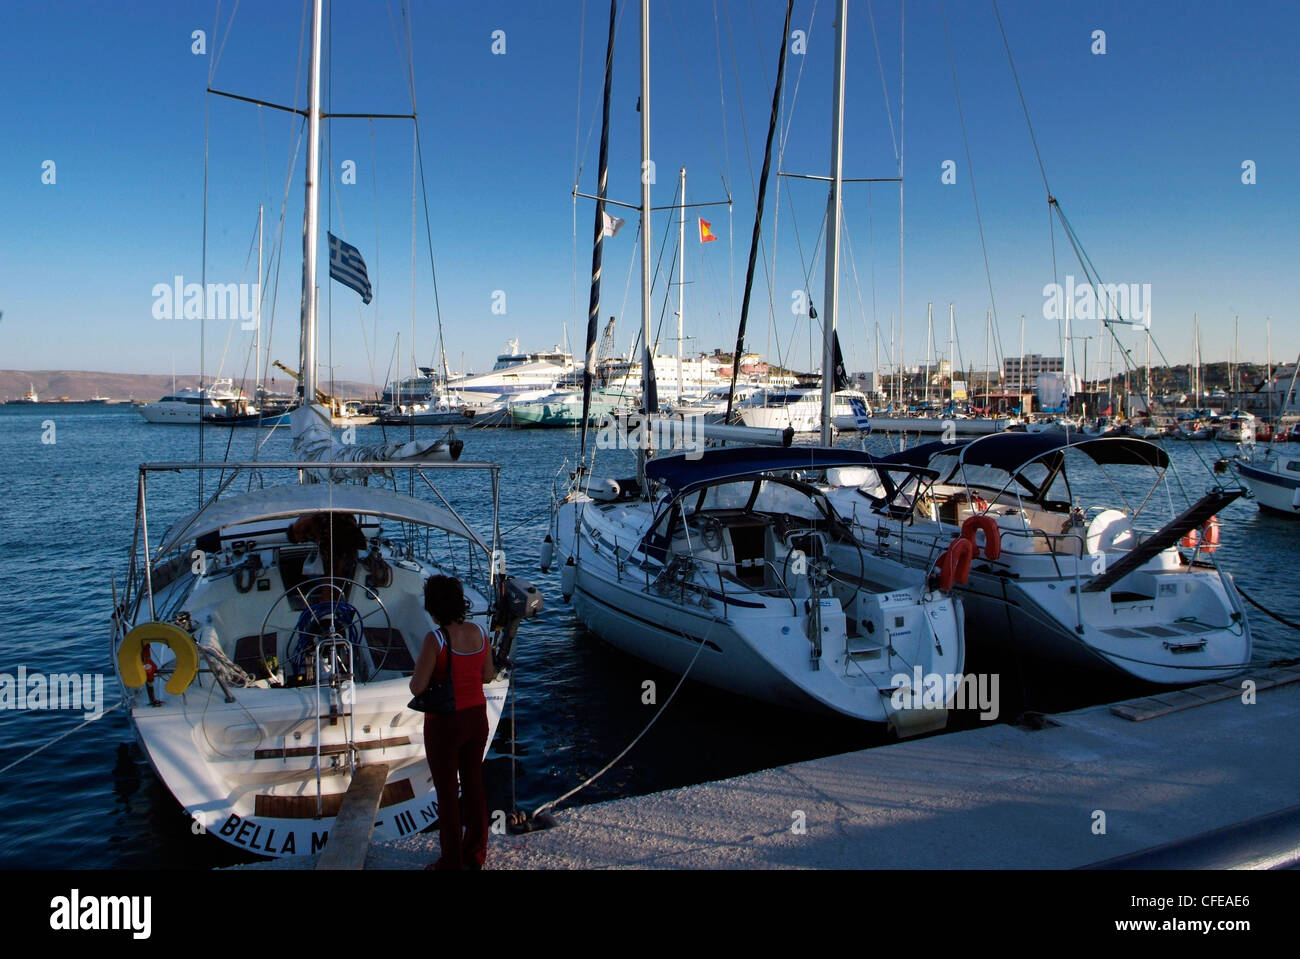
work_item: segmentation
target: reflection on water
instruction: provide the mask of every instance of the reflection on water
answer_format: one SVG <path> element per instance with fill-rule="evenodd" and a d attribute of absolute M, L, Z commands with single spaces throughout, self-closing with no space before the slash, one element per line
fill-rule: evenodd
<path fill-rule="evenodd" d="M 0 409 L 0 611 L 6 639 L 0 671 L 104 672 L 106 706 L 118 701 L 109 661 L 110 577 L 124 574 L 134 515 L 136 467 L 141 462 L 198 457 L 196 429 L 147 425 L 124 407 L 4 407 Z M 463 431 L 466 458 L 504 463 L 501 518 L 509 569 L 539 584 L 548 604 L 542 616 L 523 624 L 514 654 L 517 666 L 514 698 L 485 769 L 491 807 L 531 810 L 595 773 L 638 735 L 660 707 L 642 704 L 643 682 L 653 679 L 661 705 L 679 680 L 608 647 L 580 626 L 559 597 L 558 567 L 543 575 L 536 567 L 552 480 L 576 447 L 575 436 L 565 431 L 470 430 Z M 208 867 L 248 858 L 213 837 L 195 835 L 190 822 L 149 768 L 120 709 L 6 773 L 0 824 L 0 865 L 23 868 Z M 854 723 L 787 712 L 686 682 L 659 720 L 623 761 L 572 801 L 584 803 L 695 783 L 878 744 L 881 735 Z M 1300 523 L 1261 514 L 1251 501 L 1238 501 L 1226 510 L 1220 560 L 1253 596 L 1291 619 L 1300 619 L 1300 605 L 1290 584 Z M 0 767 L 81 722 L 80 714 L 0 712 Z M 157 474 L 150 479 L 151 538 L 198 501 L 194 482 Z M 1298 634 L 1250 609 L 1257 662 L 1300 654 Z M 473 526 L 490 521 L 490 495 L 467 474 L 451 473 L 439 485 Z M 1176 444 L 1170 450 L 1190 498 L 1209 485 L 1204 465 L 1217 455 L 1210 445 Z M 252 458 L 254 431 L 210 432 L 206 436 L 206 456 Z M 1114 501 L 1113 491 L 1102 481 L 1074 485 L 1084 503 Z M 627 453 L 600 453 L 596 472 L 622 473 L 632 467 Z M 262 459 L 288 456 L 288 438 L 281 432 L 259 452 Z M 41 444 L 42 423 L 51 418 L 57 425 L 56 444 Z M 379 427 L 358 428 L 358 443 L 380 439 Z M 1014 703 L 1005 704 L 1001 719 L 1015 718 Z M 1007 680 L 1002 695 L 1014 698 L 1015 684 Z M 1173 505 L 1186 503 L 1175 483 Z M 511 728 L 515 733 L 512 796 Z M 969 713 L 957 725 L 979 724 Z"/>

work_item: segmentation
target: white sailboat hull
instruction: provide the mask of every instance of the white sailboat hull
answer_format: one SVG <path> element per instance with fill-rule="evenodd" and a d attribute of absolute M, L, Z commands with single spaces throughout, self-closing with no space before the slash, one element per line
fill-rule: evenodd
<path fill-rule="evenodd" d="M 341 752 L 322 757 L 322 800 L 317 797 L 315 752 L 299 744 L 315 740 L 314 688 L 234 690 L 237 702 L 228 704 L 214 683 L 203 689 L 195 685 L 181 698 L 156 708 L 141 702 L 130 713 L 135 733 L 155 772 L 192 819 L 195 832 L 208 832 L 236 847 L 268 857 L 316 854 L 327 844 L 334 814 L 352 778 Z M 424 829 L 437 820 L 438 804 L 424 750 L 423 715 L 406 707 L 411 695 L 405 677 L 356 686 L 354 727 L 372 731 L 357 738 L 362 763 L 385 762 L 390 768 L 374 829 L 374 842 L 398 839 Z M 485 688 L 491 744 L 505 703 L 508 681 L 499 681 Z M 332 727 L 323 721 L 322 744 L 327 747 L 345 743 L 342 723 Z M 327 814 L 317 819 L 318 807 Z"/>
<path fill-rule="evenodd" d="M 848 612 L 894 625 L 888 639 L 867 650 L 860 637 L 848 635 L 846 613 L 838 598 L 822 597 L 822 655 L 815 663 L 811 654 L 809 605 L 803 600 L 746 592 L 738 584 L 726 584 L 724 590 L 694 589 L 693 600 L 682 601 L 675 590 L 658 590 L 652 562 L 641 568 L 620 546 L 621 562 L 616 564 L 608 548 L 623 525 L 605 522 L 598 507 L 584 500 L 563 505 L 558 518 L 557 556 L 562 564 L 571 556 L 577 557 L 572 605 L 583 623 L 615 648 L 668 671 L 729 692 L 779 706 L 889 725 L 904 736 L 944 727 L 950 702 L 900 707 L 889 692 L 904 676 L 909 683 L 918 664 L 926 674 L 960 675 L 965 664 L 959 605 L 947 596 L 924 601 L 919 590 L 900 585 L 898 591 L 864 595 Z M 585 530 L 579 547 L 573 533 L 575 520 L 587 530 L 602 529 L 599 548 Z"/>

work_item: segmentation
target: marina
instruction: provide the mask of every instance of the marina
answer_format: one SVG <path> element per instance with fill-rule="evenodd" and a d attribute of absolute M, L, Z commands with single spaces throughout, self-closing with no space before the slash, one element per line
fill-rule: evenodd
<path fill-rule="evenodd" d="M 54 100 L 13 121 L 34 142 L 141 168 L 116 194 L 87 195 L 75 153 L 61 152 L 13 204 L 68 261 L 59 268 L 14 250 L 14 275 L 32 275 L 0 307 L 0 618 L 10 638 L 0 673 L 0 865 L 11 870 L 181 870 L 236 885 L 264 872 L 401 870 L 797 870 L 961 870 L 1300 869 L 1300 603 L 1300 356 L 1284 276 L 1295 187 L 1270 176 L 1297 141 L 1248 115 L 1236 79 L 1188 78 L 1197 113 L 1155 81 L 1173 70 L 1163 48 L 1134 63 L 1128 40 L 1153 34 L 1163 10 L 1132 10 L 1088 36 L 1061 11 L 996 0 L 986 8 L 791 1 L 770 8 L 617 0 L 544 11 L 390 7 L 388 22 L 343 0 L 301 0 L 217 12 L 168 55 L 147 55 L 103 12 L 132 85 L 81 92 L 105 132 L 53 134 Z M 1249 146 L 1252 159 L 1188 157 L 1179 184 L 1151 157 L 1083 156 L 1054 104 Z M 1295 27 L 1293 11 L 1225 26 L 1195 12 L 1166 29 L 1204 59 L 1224 30 L 1246 51 Z M 122 226 L 109 260 L 77 260 L 83 211 Z M 165 155 L 124 132 L 154 108 L 178 145 Z M 137 27 L 154 45 L 214 11 L 198 6 Z M 25 29 L 56 66 L 57 17 L 36 9 Z M 1295 84 L 1292 72 L 1258 56 L 1271 110 Z M 1233 221 L 1184 200 L 1229 191 Z M 1153 108 L 1113 94 L 1114 75 L 1149 92 Z M 59 291 L 94 288 L 94 315 Z"/>

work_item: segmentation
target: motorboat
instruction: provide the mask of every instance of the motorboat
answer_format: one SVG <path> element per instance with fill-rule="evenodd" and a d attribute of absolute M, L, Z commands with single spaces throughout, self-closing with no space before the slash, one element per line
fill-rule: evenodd
<path fill-rule="evenodd" d="M 234 386 L 230 378 L 215 379 L 208 387 L 190 388 L 175 390 L 152 403 L 146 403 L 136 407 L 136 411 L 148 422 L 157 424 L 192 425 L 203 420 L 209 422 L 219 421 L 251 415 L 256 416 L 258 412 Z"/>
<path fill-rule="evenodd" d="M 1244 448 L 1232 461 L 1237 475 L 1250 492 L 1262 511 L 1293 517 L 1300 517 L 1300 453 L 1294 452 L 1289 445 L 1252 445 Z"/>
<path fill-rule="evenodd" d="M 822 418 L 822 391 L 820 386 L 798 386 L 759 390 L 734 408 L 733 415 L 741 424 L 752 428 L 782 430 L 790 427 L 797 433 L 818 433 Z M 832 416 L 836 429 L 857 429 L 861 417 L 870 415 L 870 407 L 865 395 L 854 388 L 833 392 Z"/>

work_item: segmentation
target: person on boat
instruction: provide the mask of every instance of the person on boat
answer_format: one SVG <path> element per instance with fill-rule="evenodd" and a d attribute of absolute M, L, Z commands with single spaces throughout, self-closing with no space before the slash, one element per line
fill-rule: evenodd
<path fill-rule="evenodd" d="M 366 538 L 356 520 L 349 513 L 320 512 L 302 516 L 289 525 L 285 535 L 290 543 L 315 542 L 318 547 L 318 558 L 315 563 L 309 562 L 315 569 L 303 570 L 319 576 L 325 575 L 327 556 L 332 566 L 334 576 L 349 579 L 356 574 L 358 551 L 366 548 Z"/>
<path fill-rule="evenodd" d="M 461 582 L 450 576 L 434 576 L 426 581 L 424 606 L 439 628 L 426 634 L 410 683 L 411 692 L 419 696 L 435 677 L 444 678 L 450 673 L 454 690 L 455 712 L 442 714 L 426 712 L 424 730 L 426 753 L 438 799 L 441 858 L 427 868 L 443 870 L 480 869 L 485 864 L 488 838 L 488 814 L 482 776 L 482 763 L 489 735 L 483 685 L 495 679 L 495 666 L 487 634 L 479 625 L 465 623 L 467 607 Z M 456 802 L 458 774 L 460 783 L 460 802 Z"/>

